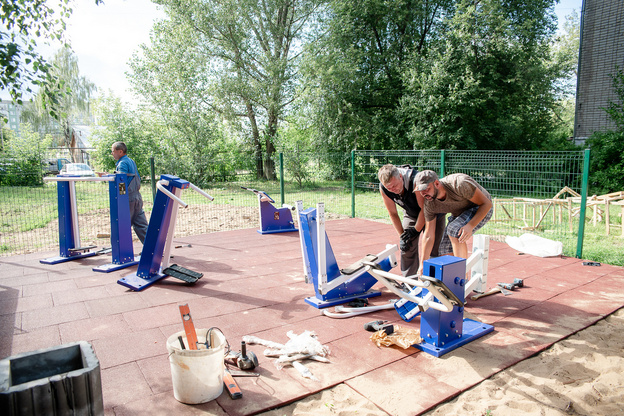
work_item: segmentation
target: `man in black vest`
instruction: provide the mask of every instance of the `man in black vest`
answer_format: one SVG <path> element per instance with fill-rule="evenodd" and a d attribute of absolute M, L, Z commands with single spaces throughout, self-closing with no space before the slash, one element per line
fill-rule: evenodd
<path fill-rule="evenodd" d="M 425 221 L 422 209 L 424 205 L 424 199 L 420 192 L 414 192 L 414 181 L 418 171 L 408 166 L 397 167 L 391 164 L 386 164 L 378 172 L 378 178 L 380 182 L 380 193 L 393 225 L 400 237 L 401 261 L 401 269 L 403 276 L 412 276 L 417 274 L 419 266 L 419 236 L 425 225 Z M 437 216 L 435 240 L 431 255 L 435 257 L 439 254 L 448 254 L 446 253 L 438 253 L 438 249 L 443 233 L 440 229 L 444 230 L 445 215 L 441 214 Z M 403 220 L 399 216 L 396 204 L 404 209 Z"/>

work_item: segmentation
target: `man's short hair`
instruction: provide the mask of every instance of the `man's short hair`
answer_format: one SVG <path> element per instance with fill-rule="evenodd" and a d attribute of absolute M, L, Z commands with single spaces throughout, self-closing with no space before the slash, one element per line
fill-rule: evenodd
<path fill-rule="evenodd" d="M 113 144 L 113 148 L 116 150 L 121 150 L 125 155 L 127 152 L 127 147 L 125 143 L 123 142 L 116 142 Z"/>
<path fill-rule="evenodd" d="M 415 180 L 415 191 L 423 191 L 427 189 L 430 183 L 432 183 L 439 179 L 437 174 L 431 170 L 423 170 L 416 175 Z"/>
<path fill-rule="evenodd" d="M 399 177 L 400 173 L 396 166 L 392 164 L 386 164 L 379 169 L 378 174 L 378 178 L 381 184 L 386 184 L 394 177 Z"/>

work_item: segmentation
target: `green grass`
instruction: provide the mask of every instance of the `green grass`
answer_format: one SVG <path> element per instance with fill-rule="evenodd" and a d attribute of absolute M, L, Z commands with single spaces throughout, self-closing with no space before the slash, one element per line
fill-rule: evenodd
<path fill-rule="evenodd" d="M 0 187 L 0 253 L 17 253 L 39 249 L 53 249 L 48 241 L 31 241 L 26 239 L 39 240 L 30 233 L 56 225 L 58 213 L 56 183 L 50 183 L 38 188 L 16 187 Z M 203 190 L 215 198 L 212 202 L 192 190 L 183 190 L 180 197 L 190 205 L 206 205 L 213 204 L 254 209 L 258 203 L 257 195 L 240 187 L 244 186 L 267 192 L 276 202 L 276 206 L 282 205 L 279 182 L 255 181 L 236 182 L 216 183 Z M 296 201 L 301 200 L 305 208 L 315 207 L 318 202 L 324 202 L 326 212 L 351 217 L 351 188 L 343 181 L 319 181 L 300 187 L 295 183 L 286 183 L 284 193 L 284 203 L 294 205 Z M 612 209 L 610 223 L 616 225 L 607 237 L 604 220 L 596 225 L 591 224 L 592 211 L 588 208 L 585 228 L 582 258 L 607 264 L 624 266 L 624 240 L 622 236 L 620 210 Z M 92 215 L 107 216 L 109 211 L 108 183 L 77 183 L 76 191 L 79 216 Z M 578 219 L 574 218 L 573 232 L 569 230 L 567 210 L 563 210 L 563 221 L 559 223 L 557 214 L 553 219 L 552 211 L 546 215 L 535 233 L 543 237 L 563 242 L 565 256 L 576 257 Z M 356 189 L 355 204 L 355 217 L 379 220 L 389 223 L 389 218 L 378 191 Z M 507 219 L 499 209 L 496 217 L 500 221 L 490 221 L 480 232 L 490 234 L 494 240 L 501 241 L 508 235 L 518 236 L 527 231 L 520 229 L 527 224 L 518 218 L 514 221 Z M 153 200 L 150 183 L 144 183 L 141 189 L 145 210 L 149 215 Z M 525 221 L 530 224 L 533 219 L 527 214 Z M 521 216 L 518 210 L 517 218 Z"/>

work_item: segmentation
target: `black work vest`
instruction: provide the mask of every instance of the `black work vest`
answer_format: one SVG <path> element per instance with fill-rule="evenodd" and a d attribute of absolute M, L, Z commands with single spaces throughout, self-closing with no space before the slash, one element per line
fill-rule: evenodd
<path fill-rule="evenodd" d="M 402 195 L 396 194 L 389 191 L 382 185 L 380 183 L 380 187 L 384 194 L 405 210 L 406 214 L 416 220 L 421 210 L 418 204 L 414 190 L 414 178 L 418 172 L 410 167 L 400 167 L 399 170 L 403 177 L 404 191 Z"/>

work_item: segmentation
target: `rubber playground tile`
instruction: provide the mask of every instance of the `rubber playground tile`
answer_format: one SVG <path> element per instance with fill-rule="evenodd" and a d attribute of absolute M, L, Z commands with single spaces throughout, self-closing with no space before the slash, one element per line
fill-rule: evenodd
<path fill-rule="evenodd" d="M 403 373 L 414 374 L 425 374 L 460 391 L 467 389 L 500 370 L 504 357 L 492 356 L 483 353 L 479 347 L 477 351 L 470 350 L 465 346 L 454 350 L 438 358 L 412 347 L 416 353 L 400 362 L 405 366 Z M 484 343 L 488 337 L 494 336 L 491 333 L 469 344 Z"/>
<path fill-rule="evenodd" d="M 186 303 L 189 299 L 194 299 L 200 296 L 193 291 L 193 285 L 176 278 L 169 277 L 158 282 L 158 290 L 154 290 L 155 288 L 148 288 L 139 292 L 138 291 L 138 296 L 145 301 L 148 306 L 156 306 L 165 305 L 171 303 Z"/>
<path fill-rule="evenodd" d="M 3 358 L 25 352 L 35 351 L 41 349 L 57 346 L 61 344 L 61 339 L 58 325 L 53 325 L 34 329 L 27 332 L 18 331 L 9 335 L 2 334 L 4 341 L 0 347 L 0 351 Z M 0 321 L 4 328 L 5 322 Z M 12 324 L 8 329 L 13 330 Z"/>
<path fill-rule="evenodd" d="M 108 337 L 103 339 L 97 339 L 91 342 L 98 358 L 102 369 L 119 366 L 123 364 L 131 363 L 138 360 L 160 355 L 167 351 L 166 346 L 166 339 L 159 329 L 151 329 L 147 330 Z"/>
<path fill-rule="evenodd" d="M 344 381 L 348 386 L 370 400 L 387 413 L 394 416 L 412 416 L 424 412 L 442 402 L 457 395 L 460 391 L 428 374 L 424 374 L 409 365 L 411 357 L 407 357 L 401 360 L 379 368 L 360 376 Z"/>
<path fill-rule="evenodd" d="M 22 290 L 22 296 L 26 297 L 57 292 L 77 289 L 77 287 L 73 280 L 62 280 L 64 281 L 50 282 L 42 282 L 40 283 L 23 285 Z"/>
<path fill-rule="evenodd" d="M 27 275 L 20 274 L 16 275 L 10 274 L 5 270 L 3 270 L 4 276 L 0 280 L 0 285 L 4 287 L 13 288 L 18 288 L 20 289 L 25 286 L 30 286 L 40 284 L 44 284 L 49 282 L 48 273 L 39 273 Z"/>
<path fill-rule="evenodd" d="M 229 416 L 214 400 L 207 403 L 190 405 L 181 403 L 174 399 L 172 392 L 150 395 L 148 394 L 135 400 L 119 405 L 115 406 L 114 411 L 105 408 L 112 412 L 109 416 L 125 416 L 142 415 L 146 414 L 146 409 L 154 409 L 152 415 L 174 415 L 197 416 Z"/>
<path fill-rule="evenodd" d="M 0 297 L 0 315 L 13 314 L 18 312 L 22 312 L 32 310 L 50 308 L 54 305 L 51 294 L 46 294 L 24 297 L 5 297 L 4 292 Z"/>
<path fill-rule="evenodd" d="M 74 303 L 74 304 L 55 306 L 51 308 L 33 310 L 27 311 L 22 313 L 22 325 L 21 329 L 25 331 L 29 331 L 33 329 L 70 322 L 81 319 L 85 319 L 89 317 L 87 309 L 83 303 Z"/>
<path fill-rule="evenodd" d="M 105 298 L 88 300 L 84 301 L 90 317 L 95 317 L 113 315 L 130 311 L 143 309 L 149 307 L 148 303 L 135 293 L 130 292 L 117 296 L 110 296 Z"/>
<path fill-rule="evenodd" d="M 215 401 L 229 416 L 241 416 L 259 413 L 308 396 L 318 391 L 323 387 L 318 382 L 303 378 L 294 368 L 289 367 L 279 370 L 272 364 L 263 365 L 253 370 L 261 375 L 257 377 L 236 377 L 235 379 L 242 393 L 242 398 L 233 401 L 225 390 Z"/>
<path fill-rule="evenodd" d="M 82 288 L 67 290 L 58 292 L 54 292 L 51 294 L 55 305 L 61 305 L 68 304 L 90 300 L 105 298 L 111 296 L 106 290 L 102 290 L 102 287 L 89 287 L 87 288 Z"/>
<path fill-rule="evenodd" d="M 137 364 L 141 372 L 149 386 L 152 393 L 156 395 L 161 393 L 168 392 L 171 394 L 173 387 L 171 367 L 168 351 L 167 353 L 160 355 L 136 361 Z"/>
<path fill-rule="evenodd" d="M 138 365 L 134 362 L 130 362 L 110 368 L 101 367 L 102 394 L 104 407 L 109 409 L 115 407 L 134 401 L 138 398 L 152 395 L 151 390 Z"/>
<path fill-rule="evenodd" d="M 118 336 L 131 332 L 131 328 L 126 322 L 121 314 L 111 315 L 94 318 L 82 319 L 64 323 L 59 325 L 59 329 L 61 336 L 62 343 L 67 343 L 81 341 L 86 341 L 90 342 L 97 339 L 104 339 L 109 337 Z"/>
<path fill-rule="evenodd" d="M 619 309 L 624 303 L 624 291 L 619 291 L 605 290 L 604 285 L 592 284 L 588 284 L 574 291 L 565 292 L 553 297 L 550 301 L 561 305 L 572 306 L 576 308 L 593 314 L 606 315 L 610 314 Z"/>
<path fill-rule="evenodd" d="M 466 306 L 466 315 L 473 315 L 475 320 L 488 324 L 493 324 L 531 306 L 537 302 L 531 302 L 521 299 L 513 298 L 512 295 L 506 296 L 499 292 L 479 299 L 475 301 L 469 300 Z"/>
<path fill-rule="evenodd" d="M 580 310 L 570 306 L 558 304 L 554 302 L 546 301 L 532 307 L 519 312 L 504 320 L 498 322 L 496 325 L 497 330 L 509 332 L 520 338 L 526 339 L 528 343 L 533 343 L 537 349 L 539 351 L 551 345 L 555 342 L 596 322 L 600 317 L 599 315 Z"/>

